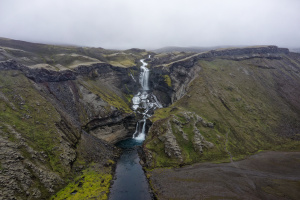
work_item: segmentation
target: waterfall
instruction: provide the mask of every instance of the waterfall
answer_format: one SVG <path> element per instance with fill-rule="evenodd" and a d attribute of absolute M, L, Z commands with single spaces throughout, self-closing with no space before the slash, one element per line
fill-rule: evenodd
<path fill-rule="evenodd" d="M 144 59 L 141 59 L 143 60 L 139 60 L 141 61 L 143 65 L 141 67 L 142 73 L 141 71 L 140 78 L 140 83 L 142 87 L 143 90 L 146 91 L 144 90 L 149 90 L 148 84 L 149 74 L 149 69 L 145 66 L 149 65 L 145 62 L 144 63 Z"/>
<path fill-rule="evenodd" d="M 133 137 L 135 140 L 144 141 L 145 139 L 146 132 L 145 134 L 146 127 L 146 119 L 143 119 L 142 124 L 143 122 L 142 131 L 137 133 L 139 134 L 137 135 L 134 137 Z M 138 124 L 137 126 L 139 126 Z"/>
<path fill-rule="evenodd" d="M 141 70 L 139 78 L 139 81 L 141 85 L 141 89 L 132 99 L 132 104 L 133 102 L 132 108 L 134 111 L 142 115 L 143 115 L 143 119 L 137 123 L 135 132 L 132 137 L 136 140 L 142 141 L 145 140 L 146 130 L 146 123 L 148 118 L 151 117 L 151 113 L 157 108 L 162 108 L 162 106 L 155 95 L 150 92 L 149 91 L 149 76 L 150 70 L 145 66 L 149 65 L 144 61 L 146 59 L 141 59 L 142 66 L 140 68 Z M 140 130 L 141 124 L 139 123 L 143 123 L 142 126 L 142 130 Z M 149 55 L 150 59 L 151 55 Z"/>
<path fill-rule="evenodd" d="M 133 134 L 133 138 L 137 137 L 139 134 L 139 122 L 137 122 L 136 127 L 135 133 Z"/>

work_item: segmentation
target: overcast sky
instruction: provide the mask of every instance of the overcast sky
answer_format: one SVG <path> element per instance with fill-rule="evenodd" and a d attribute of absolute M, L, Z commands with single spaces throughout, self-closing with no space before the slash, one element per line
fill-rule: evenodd
<path fill-rule="evenodd" d="M 241 45 L 273 44 L 283 47 L 300 47 L 300 0 L 0 0 L 0 37 L 4 37 L 28 41 L 59 44 L 72 44 L 76 45 L 109 48 L 157 48 L 167 46 L 198 46 Z"/>

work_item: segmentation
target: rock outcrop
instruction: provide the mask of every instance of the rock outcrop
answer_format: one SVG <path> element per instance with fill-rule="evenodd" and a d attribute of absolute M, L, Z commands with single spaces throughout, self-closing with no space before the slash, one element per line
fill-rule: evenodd
<path fill-rule="evenodd" d="M 149 129 L 149 137 L 146 139 L 144 147 L 144 153 L 145 165 L 150 168 L 163 166 L 167 165 L 176 166 L 183 165 L 190 162 L 198 160 L 203 152 L 204 149 L 214 149 L 214 144 L 206 140 L 204 136 L 200 132 L 198 127 L 214 129 L 212 122 L 207 122 L 195 113 L 185 111 L 181 112 L 180 111 L 175 114 L 173 114 L 166 119 L 159 120 L 154 122 L 153 126 Z M 162 157 L 166 157 L 166 163 L 161 163 L 157 160 L 162 160 L 161 156 Z M 196 157 L 191 159 L 190 154 L 192 149 L 194 156 Z"/>
<path fill-rule="evenodd" d="M 165 153 L 170 157 L 174 157 L 178 159 L 180 163 L 182 160 L 181 151 L 176 139 L 176 138 L 173 134 L 170 122 L 168 120 L 167 125 L 167 130 L 165 134 L 161 140 L 164 142 L 165 149 Z"/>

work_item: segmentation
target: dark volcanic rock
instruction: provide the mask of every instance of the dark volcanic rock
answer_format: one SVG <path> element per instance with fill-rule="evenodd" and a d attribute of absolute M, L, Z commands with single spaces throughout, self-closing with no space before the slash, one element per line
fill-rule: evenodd
<path fill-rule="evenodd" d="M 111 159 L 115 156 L 117 155 L 117 151 L 116 147 L 93 136 L 83 131 L 81 135 L 81 139 L 78 145 L 78 149 L 80 149 L 80 153 L 87 162 L 94 162 L 99 163 L 103 165 L 105 165 L 109 159 Z"/>

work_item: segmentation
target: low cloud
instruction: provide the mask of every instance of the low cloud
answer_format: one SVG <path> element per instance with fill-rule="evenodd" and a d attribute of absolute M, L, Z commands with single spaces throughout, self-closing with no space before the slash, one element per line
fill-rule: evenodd
<path fill-rule="evenodd" d="M 299 24 L 300 20 L 300 0 L 251 0 L 246 1 L 234 0 L 212 0 L 208 1 L 194 0 L 153 0 L 149 1 L 135 0 L 79 0 L 0 0 L 0 37 L 5 37 L 27 41 L 60 44 L 69 44 L 108 48 L 157 48 L 165 46 L 198 46 L 241 45 L 273 44 L 286 47 L 300 47 L 300 40 Z"/>

